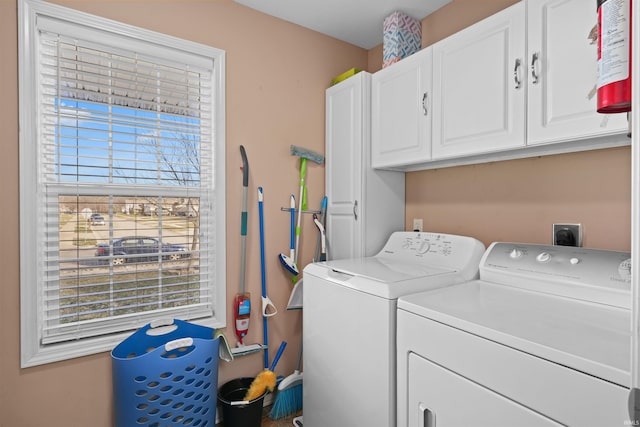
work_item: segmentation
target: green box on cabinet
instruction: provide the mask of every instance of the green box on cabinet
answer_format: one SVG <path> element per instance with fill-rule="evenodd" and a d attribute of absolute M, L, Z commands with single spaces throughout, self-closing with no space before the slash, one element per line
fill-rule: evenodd
<path fill-rule="evenodd" d="M 331 83 L 331 87 L 332 86 L 362 71 L 363 70 L 361 70 L 357 68 L 352 68 L 332 79 Z"/>

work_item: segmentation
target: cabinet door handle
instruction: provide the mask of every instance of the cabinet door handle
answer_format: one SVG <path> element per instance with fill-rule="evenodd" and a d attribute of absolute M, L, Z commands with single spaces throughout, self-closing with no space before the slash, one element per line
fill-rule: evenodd
<path fill-rule="evenodd" d="M 358 217 L 357 208 L 358 204 L 357 200 L 354 201 L 353 210 L 354 220 L 356 220 L 357 222 Z"/>
<path fill-rule="evenodd" d="M 419 409 L 421 412 L 419 419 L 420 427 L 436 427 L 435 413 L 428 408 L 422 403 L 419 404 Z"/>
<path fill-rule="evenodd" d="M 515 89 L 520 89 L 522 85 L 522 81 L 519 75 L 519 71 L 521 67 L 521 59 L 517 58 L 515 62 L 514 73 Z"/>
<path fill-rule="evenodd" d="M 428 115 L 428 92 L 423 93 L 422 102 L 423 115 L 426 116 Z"/>
<path fill-rule="evenodd" d="M 531 67 L 531 74 L 533 78 L 532 84 L 537 84 L 539 81 L 539 75 L 536 70 L 536 63 L 538 62 L 539 58 L 539 54 L 540 53 L 536 52 L 532 54 Z"/>

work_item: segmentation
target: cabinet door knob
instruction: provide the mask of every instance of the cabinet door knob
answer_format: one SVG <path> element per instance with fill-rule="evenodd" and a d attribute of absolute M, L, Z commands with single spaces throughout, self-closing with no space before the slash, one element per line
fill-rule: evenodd
<path fill-rule="evenodd" d="M 539 54 L 540 53 L 536 52 L 532 54 L 531 67 L 531 74 L 533 78 L 532 84 L 537 84 L 539 81 L 539 75 L 536 70 L 536 63 L 538 62 L 539 58 Z"/>
<path fill-rule="evenodd" d="M 428 115 L 428 92 L 423 93 L 422 102 L 423 115 L 426 116 Z"/>
<path fill-rule="evenodd" d="M 520 58 L 517 58 L 515 62 L 514 73 L 515 89 L 520 89 L 522 85 L 522 81 L 519 74 L 520 74 L 519 71 L 521 67 L 521 62 L 522 62 Z"/>
<path fill-rule="evenodd" d="M 354 220 L 357 220 L 358 218 L 357 208 L 358 204 L 357 200 L 354 201 L 353 210 Z"/>

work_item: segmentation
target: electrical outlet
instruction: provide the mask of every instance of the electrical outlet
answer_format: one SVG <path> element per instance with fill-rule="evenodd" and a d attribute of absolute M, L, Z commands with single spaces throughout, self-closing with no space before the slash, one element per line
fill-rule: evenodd
<path fill-rule="evenodd" d="M 424 231 L 423 230 L 423 220 L 422 218 L 416 219 L 414 217 L 413 222 L 413 231 L 420 232 Z"/>
<path fill-rule="evenodd" d="M 570 246 L 582 247 L 582 229 L 581 224 L 553 224 L 553 234 L 552 239 L 553 245 Z"/>

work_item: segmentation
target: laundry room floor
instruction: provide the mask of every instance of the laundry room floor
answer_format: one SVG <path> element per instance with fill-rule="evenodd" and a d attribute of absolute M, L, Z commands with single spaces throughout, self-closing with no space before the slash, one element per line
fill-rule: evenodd
<path fill-rule="evenodd" d="M 269 411 L 271 410 L 271 406 L 266 406 L 263 412 L 263 417 L 261 427 L 289 427 L 293 426 L 293 419 L 298 416 L 302 415 L 302 411 L 298 411 L 298 412 L 290 416 L 280 419 L 276 420 L 272 420 L 272 419 L 268 417 Z M 221 422 L 223 423 L 217 424 L 217 427 L 223 427 L 225 422 Z"/>
<path fill-rule="evenodd" d="M 268 417 L 268 414 L 271 408 L 267 407 L 265 410 L 262 422 L 262 427 L 289 427 L 293 426 L 293 419 L 298 416 L 302 415 L 302 410 L 288 417 L 283 418 L 278 420 L 273 420 Z"/>

